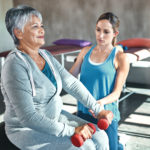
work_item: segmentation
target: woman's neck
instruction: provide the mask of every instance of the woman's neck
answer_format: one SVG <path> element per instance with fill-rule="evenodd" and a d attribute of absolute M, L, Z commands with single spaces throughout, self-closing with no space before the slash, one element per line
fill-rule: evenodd
<path fill-rule="evenodd" d="M 19 44 L 17 48 L 24 53 L 28 54 L 36 64 L 41 71 L 43 69 L 45 65 L 45 61 L 43 57 L 39 54 L 39 50 L 40 46 L 36 46 L 35 48 L 35 46 L 31 46 L 26 44 Z"/>
<path fill-rule="evenodd" d="M 113 46 L 111 45 L 105 45 L 103 46 L 97 45 L 96 48 L 98 51 L 102 51 L 103 52 L 108 51 L 113 49 Z"/>
<path fill-rule="evenodd" d="M 34 57 L 38 55 L 38 51 L 40 47 L 39 46 L 37 47 L 32 48 L 34 47 L 32 46 L 27 45 L 23 44 L 20 44 L 17 48 L 21 51 L 29 55 L 29 56 Z"/>

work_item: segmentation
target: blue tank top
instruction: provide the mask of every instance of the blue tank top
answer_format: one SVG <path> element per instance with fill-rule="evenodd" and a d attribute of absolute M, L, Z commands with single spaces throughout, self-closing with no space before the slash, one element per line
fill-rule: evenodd
<path fill-rule="evenodd" d="M 104 62 L 100 63 L 95 63 L 90 60 L 90 57 L 91 53 L 95 46 L 93 46 L 87 53 L 84 58 L 82 65 L 81 64 L 80 80 L 93 96 L 96 100 L 103 98 L 108 95 L 112 92 L 114 87 L 116 76 L 116 70 L 114 65 L 114 61 L 116 52 L 116 50 L 115 46 L 109 55 Z M 118 120 L 118 122 L 120 118 L 120 114 L 118 108 L 118 103 L 116 100 L 114 103 L 108 104 L 104 106 L 105 110 L 111 110 L 114 114 L 114 119 Z M 86 114 L 91 115 L 86 107 L 84 107 L 79 101 L 78 103 L 78 111 L 83 112 L 81 113 Z"/>
<path fill-rule="evenodd" d="M 53 74 L 47 62 L 48 61 L 45 61 L 45 65 L 42 71 L 54 85 L 57 89 L 57 84 Z"/>

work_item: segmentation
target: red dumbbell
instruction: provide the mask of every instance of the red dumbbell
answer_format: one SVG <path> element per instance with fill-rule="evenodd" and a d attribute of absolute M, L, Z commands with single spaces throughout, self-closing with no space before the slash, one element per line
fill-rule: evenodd
<path fill-rule="evenodd" d="M 105 130 L 109 127 L 109 123 L 107 119 L 100 119 L 97 124 L 97 125 L 101 130 Z"/>
<path fill-rule="evenodd" d="M 74 146 L 79 147 L 83 145 L 84 141 L 83 137 L 82 136 L 78 134 L 74 134 L 71 138 L 71 141 Z M 93 135 L 96 131 L 96 128 L 94 124 L 90 123 L 87 124 L 94 130 Z"/>
<path fill-rule="evenodd" d="M 107 119 L 103 118 L 104 119 L 100 119 L 97 124 L 97 125 L 101 130 L 105 130 L 109 127 L 109 123 Z M 113 113 L 111 113 L 111 114 L 113 118 Z"/>

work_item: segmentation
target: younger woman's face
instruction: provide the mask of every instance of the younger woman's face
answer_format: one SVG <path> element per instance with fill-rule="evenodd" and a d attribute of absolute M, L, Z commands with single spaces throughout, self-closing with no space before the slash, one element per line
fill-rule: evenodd
<path fill-rule="evenodd" d="M 117 35 L 116 31 L 115 33 L 112 27 L 112 25 L 108 20 L 104 19 L 105 20 L 100 20 L 96 25 L 96 32 L 95 30 L 96 34 L 96 40 L 98 45 L 103 46 L 107 46 L 112 45 L 112 41 L 115 36 L 117 36 Z"/>

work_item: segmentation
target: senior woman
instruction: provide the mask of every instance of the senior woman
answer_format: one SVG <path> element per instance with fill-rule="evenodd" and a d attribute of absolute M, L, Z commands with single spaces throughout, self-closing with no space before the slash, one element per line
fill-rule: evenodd
<path fill-rule="evenodd" d="M 102 117 L 107 118 L 110 123 L 112 119 L 109 111 L 103 110 L 97 102 L 80 82 L 64 69 L 54 57 L 47 51 L 39 48 L 44 44 L 44 36 L 45 32 L 43 27 L 41 14 L 35 9 L 28 6 L 18 6 L 17 8 L 13 8 L 7 11 L 5 20 L 7 29 L 14 41 L 16 47 L 7 57 L 2 70 L 1 83 L 2 91 L 6 107 L 4 118 L 5 122 L 5 129 L 9 140 L 19 148 L 23 150 L 74 150 L 78 149 L 87 150 L 108 150 L 108 139 L 106 133 L 98 129 L 94 135 L 92 135 L 93 130 L 88 126 L 86 121 L 79 118 L 69 113 L 62 110 L 62 101 L 60 95 L 62 88 L 77 99 L 87 107 L 93 110 L 98 119 Z M 76 133 L 80 134 L 86 141 L 79 149 L 71 144 L 70 137 Z"/>

